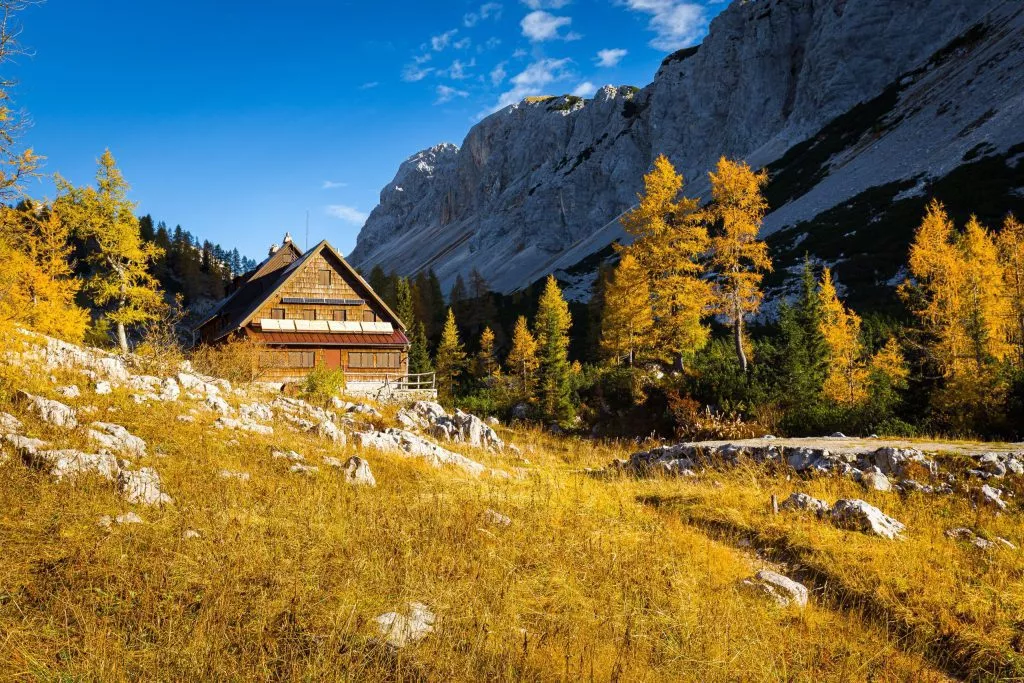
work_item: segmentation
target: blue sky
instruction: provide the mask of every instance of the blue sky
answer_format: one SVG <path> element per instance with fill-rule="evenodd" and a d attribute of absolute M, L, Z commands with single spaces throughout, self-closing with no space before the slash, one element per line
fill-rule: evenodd
<path fill-rule="evenodd" d="M 230 0 L 180 0 L 173 2 L 126 0 L 52 0 L 24 11 L 22 42 L 34 52 L 7 69 L 20 83 L 13 95 L 34 121 L 24 140 L 46 158 L 45 173 L 60 173 L 77 184 L 91 182 L 97 157 L 109 146 L 131 185 L 140 211 L 257 258 L 289 229 L 301 244 L 308 210 L 310 243 L 325 237 L 347 254 L 382 188 L 407 156 L 440 142 L 460 143 L 473 123 L 499 107 L 533 94 L 591 93 L 605 83 L 647 85 L 667 52 L 700 42 L 710 21 L 726 4 L 685 0 L 533 0 L 418 2 L 411 0 L 373 3 L 344 0 L 293 0 L 289 3 Z M 34 196 L 53 196 L 52 183 L 45 179 L 28 188 Z"/>

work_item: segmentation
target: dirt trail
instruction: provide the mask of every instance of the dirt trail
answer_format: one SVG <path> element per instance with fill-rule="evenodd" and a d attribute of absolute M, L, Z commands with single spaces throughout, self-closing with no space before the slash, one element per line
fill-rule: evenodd
<path fill-rule="evenodd" d="M 773 445 L 788 448 L 802 447 L 807 448 L 827 449 L 832 452 L 872 452 L 883 447 L 904 448 L 912 448 L 927 453 L 940 453 L 970 455 L 977 455 L 990 452 L 999 452 L 1003 453 L 1018 452 L 1024 453 L 1024 443 L 991 443 L 976 441 L 939 441 L 904 439 L 890 439 L 843 437 L 810 437 L 806 438 L 767 438 L 698 442 L 701 446 L 713 447 L 729 445 L 744 447 L 763 447 Z"/>

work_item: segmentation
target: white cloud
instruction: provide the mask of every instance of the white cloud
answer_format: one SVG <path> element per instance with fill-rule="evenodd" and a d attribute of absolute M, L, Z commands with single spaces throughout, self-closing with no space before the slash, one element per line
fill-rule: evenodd
<path fill-rule="evenodd" d="M 551 84 L 567 80 L 573 76 L 570 69 L 571 59 L 544 59 L 534 62 L 527 66 L 525 70 L 514 76 L 510 80 L 511 88 L 499 96 L 498 102 L 480 114 L 480 118 L 512 104 L 518 103 L 526 97 L 544 94 L 545 89 Z"/>
<path fill-rule="evenodd" d="M 433 56 L 429 53 L 428 53 L 412 57 L 416 65 L 423 64 L 430 61 Z"/>
<path fill-rule="evenodd" d="M 571 33 L 563 36 L 558 33 L 561 28 L 570 25 L 573 20 L 569 17 L 559 17 L 542 10 L 536 10 L 525 16 L 521 22 L 522 34 L 526 37 L 535 42 L 557 39 L 571 40 L 580 37 L 576 34 Z"/>
<path fill-rule="evenodd" d="M 507 62 L 502 62 L 497 65 L 494 68 L 489 74 L 492 85 L 496 86 L 502 83 L 507 75 L 506 66 Z"/>
<path fill-rule="evenodd" d="M 614 48 L 600 50 L 597 54 L 597 64 L 601 67 L 615 67 L 628 53 L 627 49 Z"/>
<path fill-rule="evenodd" d="M 499 19 L 501 15 L 502 7 L 501 3 L 490 2 L 484 4 L 480 7 L 478 12 L 471 12 L 464 15 L 463 22 L 465 27 L 470 28 L 474 26 L 480 21 L 492 18 Z"/>
<path fill-rule="evenodd" d="M 589 81 L 585 81 L 576 87 L 572 94 L 579 97 L 590 98 L 594 95 L 597 90 L 597 86 Z"/>
<path fill-rule="evenodd" d="M 379 86 L 379 82 L 375 81 L 371 81 L 373 82 L 368 82 L 361 85 L 358 89 L 366 90 L 375 88 Z"/>
<path fill-rule="evenodd" d="M 369 215 L 357 209 L 346 205 L 330 205 L 325 208 L 328 215 L 354 225 L 364 225 Z"/>
<path fill-rule="evenodd" d="M 480 18 L 478 14 L 474 13 L 466 13 L 463 18 L 463 25 L 468 28 L 471 28 L 476 25 Z"/>
<path fill-rule="evenodd" d="M 652 16 L 647 27 L 657 35 L 648 43 L 656 49 L 670 51 L 693 45 L 703 34 L 707 25 L 707 20 L 703 6 L 686 0 L 624 0 L 627 8 Z"/>
<path fill-rule="evenodd" d="M 423 80 L 428 75 L 435 70 L 433 67 L 420 67 L 414 64 L 410 64 L 405 67 L 402 74 L 402 79 L 407 82 L 417 82 Z"/>
<path fill-rule="evenodd" d="M 436 36 L 431 37 L 430 42 L 431 46 L 434 51 L 443 51 L 450 43 L 453 37 L 458 33 L 458 29 L 452 29 L 448 31 Z"/>
<path fill-rule="evenodd" d="M 465 98 L 470 94 L 466 91 L 459 90 L 449 86 L 443 85 L 438 85 L 436 89 L 437 97 L 435 104 L 441 104 L 449 102 L 456 97 Z"/>
<path fill-rule="evenodd" d="M 543 9 L 559 9 L 570 4 L 571 0 L 522 0 L 529 8 L 534 10 Z"/>
<path fill-rule="evenodd" d="M 452 44 L 456 50 L 462 50 L 468 48 L 472 43 L 471 38 L 466 37 Z"/>
<path fill-rule="evenodd" d="M 327 190 L 332 189 L 343 188 L 348 186 L 348 184 L 344 182 L 338 182 L 329 180 L 325 180 L 322 185 L 322 189 Z"/>
<path fill-rule="evenodd" d="M 443 72 L 438 72 L 442 75 L 446 75 L 455 80 L 463 80 L 467 78 L 466 70 L 476 66 L 476 61 L 473 57 L 467 64 L 458 59 L 454 60 L 449 68 Z"/>

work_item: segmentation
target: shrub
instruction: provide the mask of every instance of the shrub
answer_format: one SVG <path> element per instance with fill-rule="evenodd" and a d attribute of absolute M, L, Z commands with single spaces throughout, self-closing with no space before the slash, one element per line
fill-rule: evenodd
<path fill-rule="evenodd" d="M 257 341 L 249 338 L 234 338 L 217 346 L 203 345 L 193 350 L 190 359 L 195 369 L 202 373 L 226 379 L 232 382 L 253 382 L 262 378 L 267 368 L 262 356 L 265 347 Z"/>
<path fill-rule="evenodd" d="M 346 384 L 344 371 L 340 369 L 331 370 L 319 365 L 307 375 L 300 390 L 301 395 L 309 402 L 323 406 L 328 405 L 332 399 L 344 391 Z"/>

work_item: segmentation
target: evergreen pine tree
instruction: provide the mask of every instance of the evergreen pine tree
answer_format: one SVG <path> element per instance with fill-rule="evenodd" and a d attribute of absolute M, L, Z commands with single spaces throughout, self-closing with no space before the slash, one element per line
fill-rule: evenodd
<path fill-rule="evenodd" d="M 409 280 L 403 277 L 396 280 L 395 287 L 395 312 L 407 329 L 412 329 L 416 320 L 413 303 L 413 295 Z"/>
<path fill-rule="evenodd" d="M 412 330 L 411 341 L 409 355 L 409 373 L 415 375 L 424 374 L 433 372 L 433 367 L 428 346 L 428 342 L 423 321 L 416 321 Z"/>

